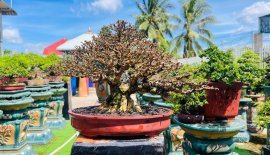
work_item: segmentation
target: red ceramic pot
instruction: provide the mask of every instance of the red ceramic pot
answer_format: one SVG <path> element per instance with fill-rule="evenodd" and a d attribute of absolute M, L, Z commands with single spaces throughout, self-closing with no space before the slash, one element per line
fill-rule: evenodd
<path fill-rule="evenodd" d="M 71 116 L 71 125 L 83 135 L 87 137 L 106 136 L 155 136 L 160 134 L 164 130 L 170 126 L 170 117 L 173 113 L 173 111 L 168 109 L 170 112 L 158 115 L 148 116 L 100 116 L 84 115 L 68 111 Z"/>
<path fill-rule="evenodd" d="M 26 87 L 25 86 L 24 84 L 17 84 L 19 85 L 14 85 L 0 86 L 0 91 L 11 91 L 22 90 Z"/>
<path fill-rule="evenodd" d="M 208 104 L 204 105 L 204 112 L 205 120 L 225 120 L 223 119 L 233 120 L 238 113 L 239 103 L 240 101 L 241 91 L 243 84 L 240 82 L 236 82 L 231 85 L 231 86 L 224 84 L 226 83 L 218 82 L 209 82 L 208 85 L 219 89 L 217 90 L 208 90 L 206 91 Z"/>
<path fill-rule="evenodd" d="M 18 77 L 20 78 L 15 78 L 15 81 L 19 83 L 27 82 L 28 80 L 28 78 L 26 77 Z"/>
<path fill-rule="evenodd" d="M 10 78 L 8 77 L 0 77 L 0 85 L 10 81 Z"/>

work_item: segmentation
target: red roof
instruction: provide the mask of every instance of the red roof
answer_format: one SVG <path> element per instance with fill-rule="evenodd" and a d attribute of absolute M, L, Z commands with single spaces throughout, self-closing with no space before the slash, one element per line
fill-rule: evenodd
<path fill-rule="evenodd" d="M 65 39 L 62 39 L 52 44 L 45 48 L 44 47 L 43 54 L 44 55 L 48 55 L 53 54 L 62 55 L 65 53 L 57 50 L 56 49 L 56 48 L 66 42 L 68 39 L 64 38 Z"/>

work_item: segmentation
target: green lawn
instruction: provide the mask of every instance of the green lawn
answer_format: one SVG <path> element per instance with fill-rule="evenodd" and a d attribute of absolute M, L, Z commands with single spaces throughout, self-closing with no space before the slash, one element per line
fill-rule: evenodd
<path fill-rule="evenodd" d="M 234 150 L 234 152 L 238 153 L 240 155 L 253 155 L 253 154 L 246 150 L 238 148 L 237 146 Z"/>
<path fill-rule="evenodd" d="M 55 136 L 53 140 L 51 140 L 48 144 L 44 145 L 32 145 L 34 149 L 35 152 L 39 155 L 48 155 L 51 153 L 67 141 L 73 134 L 74 136 L 75 130 L 71 127 L 70 122 L 71 121 L 67 121 L 66 124 L 66 126 L 64 128 L 56 130 L 52 130 L 52 131 L 54 135 Z M 71 148 L 73 143 L 76 139 L 75 137 L 74 139 L 70 141 L 67 145 L 58 152 L 57 153 L 57 154 L 62 155 L 70 155 Z"/>

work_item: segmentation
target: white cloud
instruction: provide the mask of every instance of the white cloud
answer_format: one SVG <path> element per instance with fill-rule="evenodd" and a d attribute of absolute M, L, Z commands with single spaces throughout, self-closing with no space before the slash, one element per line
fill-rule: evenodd
<path fill-rule="evenodd" d="M 19 44 L 23 42 L 21 37 L 20 34 L 19 30 L 15 28 L 7 28 L 3 30 L 3 36 L 4 40 L 8 41 L 9 42 Z"/>
<path fill-rule="evenodd" d="M 253 4 L 252 5 L 245 8 L 241 11 L 237 19 L 238 19 L 238 21 L 241 25 L 240 31 L 245 31 L 253 29 L 258 27 L 258 17 L 268 14 L 270 14 L 270 2 L 260 1 Z"/>
<path fill-rule="evenodd" d="M 23 52 L 27 53 L 31 52 L 39 54 L 43 54 L 42 53 L 44 49 L 47 45 L 48 44 L 42 43 L 29 43 L 25 45 L 25 51 Z"/>
<path fill-rule="evenodd" d="M 123 6 L 122 1 L 120 0 L 95 0 L 94 2 L 88 3 L 88 9 L 93 10 L 102 10 L 111 12 L 115 12 Z"/>
<path fill-rule="evenodd" d="M 87 2 L 79 2 L 76 0 L 73 2 L 76 4 L 80 3 L 79 9 L 73 7 L 69 10 L 74 13 L 89 12 L 97 12 L 106 11 L 112 13 L 116 12 L 118 10 L 123 7 L 123 5 L 122 0 L 87 0 Z"/>

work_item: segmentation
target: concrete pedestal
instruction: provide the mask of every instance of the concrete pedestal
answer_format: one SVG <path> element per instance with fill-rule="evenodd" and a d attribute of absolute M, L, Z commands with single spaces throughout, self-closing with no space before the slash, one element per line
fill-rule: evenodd
<path fill-rule="evenodd" d="M 118 139 L 120 138 L 108 139 L 99 139 L 95 138 L 95 139 L 84 137 L 80 135 L 75 142 L 72 147 L 71 155 L 87 155 L 85 154 L 93 155 L 165 155 L 164 142 L 164 138 L 162 135 L 154 137 L 148 138 L 144 138 L 132 139 L 124 138 Z"/>

